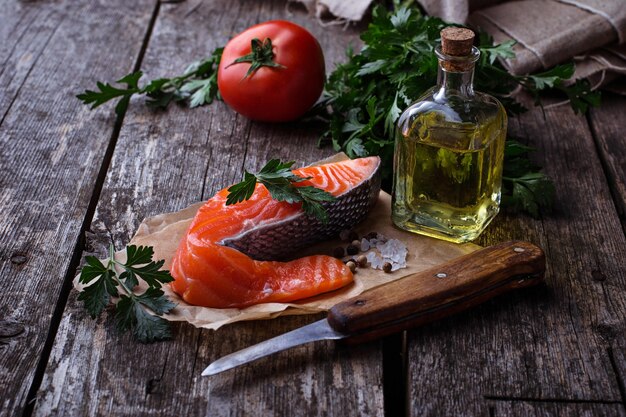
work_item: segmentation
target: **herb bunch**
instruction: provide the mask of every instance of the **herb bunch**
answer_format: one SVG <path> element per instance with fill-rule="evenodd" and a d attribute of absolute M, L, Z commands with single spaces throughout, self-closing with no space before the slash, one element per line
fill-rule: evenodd
<path fill-rule="evenodd" d="M 114 248 L 112 244 L 109 249 L 109 260 L 104 264 L 94 256 L 86 256 L 86 264 L 82 269 L 79 279 L 80 283 L 87 285 L 79 295 L 78 300 L 83 301 L 85 307 L 93 319 L 98 317 L 111 301 L 111 297 L 120 297 L 115 307 L 115 318 L 119 331 L 126 331 L 131 329 L 135 337 L 142 343 L 148 343 L 160 340 L 169 339 L 171 335 L 168 322 L 160 316 L 172 310 L 176 306 L 164 294 L 161 288 L 162 284 L 174 281 L 168 270 L 160 270 L 165 261 L 152 261 L 154 252 L 152 247 L 129 245 L 126 249 L 127 260 L 123 263 L 115 259 Z M 149 286 L 144 292 L 139 294 L 135 293 L 134 289 L 139 283 L 139 277 Z M 121 267 L 124 271 L 118 275 L 115 266 Z M 154 315 L 147 311 L 152 311 Z"/>
<path fill-rule="evenodd" d="M 328 128 L 320 141 L 329 140 L 336 151 L 344 150 L 351 158 L 373 155 L 381 156 L 383 163 L 383 178 L 389 183 L 391 175 L 395 124 L 402 111 L 437 82 L 438 61 L 433 51 L 440 41 L 440 31 L 448 24 L 437 18 L 422 16 L 416 6 L 404 5 L 391 12 L 381 6 L 374 7 L 371 25 L 360 35 L 365 47 L 356 55 L 349 49 L 347 62 L 338 66 L 329 77 L 322 100 L 317 107 L 317 115 L 327 120 Z M 582 80 L 568 87 L 563 82 L 572 75 L 574 68 L 572 64 L 561 65 L 542 73 L 525 76 L 516 76 L 509 73 L 498 63 L 497 58 L 514 58 L 512 41 L 493 46 L 491 39 L 483 35 L 480 40 L 481 59 L 477 63 L 475 84 L 478 90 L 494 95 L 502 102 L 509 114 L 521 113 L 526 109 L 509 95 L 520 87 L 535 97 L 535 103 L 540 105 L 539 92 L 555 88 L 567 94 L 575 111 L 584 112 L 590 106 L 599 105 L 599 95 L 590 91 L 588 83 Z M 528 161 L 527 152 L 519 154 L 517 145 L 509 141 L 506 146 L 506 155 L 515 153 L 516 165 L 522 162 L 528 170 L 508 169 L 503 183 L 505 204 L 510 202 L 509 207 L 526 211 L 536 216 L 541 208 L 549 209 L 552 197 L 540 197 L 535 193 L 519 192 L 523 189 L 535 189 L 538 181 L 543 187 L 552 187 L 550 180 Z"/>
<path fill-rule="evenodd" d="M 108 83 L 97 82 L 98 91 L 87 90 L 76 97 L 86 104 L 91 104 L 92 109 L 112 100 L 119 100 L 115 108 L 116 116 L 121 117 L 125 112 L 132 96 L 145 94 L 149 99 L 146 105 L 156 108 L 165 108 L 172 102 L 179 102 L 188 101 L 190 108 L 212 103 L 214 99 L 220 99 L 217 83 L 217 71 L 223 50 L 223 48 L 216 48 L 210 57 L 193 63 L 188 66 L 182 75 L 171 78 L 161 78 L 152 80 L 143 87 L 139 87 L 139 82 L 143 74 L 142 70 L 128 74 L 114 83 L 121 84 L 126 84 L 126 88 L 116 87 Z"/>
<path fill-rule="evenodd" d="M 231 205 L 250 199 L 254 193 L 257 183 L 264 185 L 275 200 L 290 203 L 302 203 L 303 210 L 308 214 L 317 218 L 324 223 L 328 223 L 328 215 L 322 203 L 335 201 L 335 197 L 324 190 L 311 186 L 298 186 L 297 184 L 312 178 L 310 177 L 299 177 L 290 170 L 295 161 L 282 162 L 278 159 L 272 159 L 256 174 L 245 171 L 243 181 L 229 187 L 226 205 Z"/>

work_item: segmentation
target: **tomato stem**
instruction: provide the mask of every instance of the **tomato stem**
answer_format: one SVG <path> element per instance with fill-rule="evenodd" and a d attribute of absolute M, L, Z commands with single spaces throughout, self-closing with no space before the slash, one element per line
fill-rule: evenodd
<path fill-rule="evenodd" d="M 243 79 L 247 78 L 254 74 L 258 69 L 264 66 L 276 68 L 287 68 L 284 66 L 273 61 L 275 55 L 273 51 L 272 42 L 270 38 L 266 38 L 262 43 L 257 37 L 251 40 L 251 53 L 236 59 L 230 64 L 226 68 L 238 63 L 249 62 L 251 65 Z"/>

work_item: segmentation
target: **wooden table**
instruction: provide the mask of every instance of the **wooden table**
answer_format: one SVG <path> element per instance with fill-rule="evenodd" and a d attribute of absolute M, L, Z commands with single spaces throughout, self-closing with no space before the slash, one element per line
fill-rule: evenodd
<path fill-rule="evenodd" d="M 510 239 L 526 239 L 544 247 L 548 260 L 547 286 L 504 296 L 460 316 L 378 342 L 347 348 L 324 342 L 307 345 L 210 378 L 200 377 L 201 370 L 215 358 L 320 318 L 303 316 L 231 325 L 217 331 L 200 330 L 185 324 L 174 325 L 174 340 L 144 346 L 116 332 L 110 313 L 95 321 L 89 318 L 70 283 L 86 254 L 104 255 L 109 241 L 122 248 L 144 217 L 178 209 L 207 198 L 223 186 L 239 180 L 243 169 L 257 169 L 271 157 L 291 158 L 302 164 L 332 154 L 331 148 L 316 149 L 317 130 L 310 125 L 253 123 L 229 110 L 222 102 L 194 110 L 174 106 L 166 112 L 153 112 L 136 99 L 118 124 L 110 105 L 92 112 L 73 96 L 82 90 L 142 67 L 151 79 L 178 73 L 186 64 L 205 55 L 251 24 L 274 18 L 288 18 L 308 28 L 322 43 L 330 69 L 342 58 L 347 43 L 357 44 L 357 30 L 321 26 L 300 10 L 289 11 L 284 1 L 220 0 L 207 1 L 93 0 L 28 1 L 6 0 L 0 8 L 0 272 L 0 416 L 170 415 L 175 416 L 311 416 L 315 415 L 466 416 L 626 416 L 626 243 L 625 239 L 626 177 L 626 99 L 605 94 L 603 105 L 586 116 L 574 115 L 567 105 L 533 111 L 509 123 L 512 133 L 538 149 L 537 158 L 557 184 L 556 213 L 534 220 L 522 215 L 500 215 L 478 243 L 486 245 Z"/>

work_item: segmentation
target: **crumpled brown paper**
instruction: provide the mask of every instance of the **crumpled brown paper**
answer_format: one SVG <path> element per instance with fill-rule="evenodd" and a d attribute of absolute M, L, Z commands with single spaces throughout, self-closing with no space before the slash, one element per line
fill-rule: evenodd
<path fill-rule="evenodd" d="M 248 320 L 268 319 L 284 315 L 309 314 L 326 311 L 339 302 L 359 294 L 364 291 L 428 268 L 481 248 L 471 243 L 460 245 L 409 233 L 395 228 L 391 221 L 391 198 L 387 193 L 381 192 L 377 203 L 366 220 L 354 230 L 361 236 L 373 231 L 380 233 L 389 238 L 399 239 L 408 246 L 407 267 L 388 274 L 371 268 L 362 268 L 358 269 L 353 283 L 341 289 L 296 302 L 286 303 L 264 303 L 241 309 L 234 308 L 222 309 L 194 306 L 186 303 L 165 284 L 163 291 L 178 306 L 163 318 L 171 321 L 185 321 L 197 327 L 211 329 L 217 329 L 225 324 Z M 157 215 L 144 220 L 129 244 L 154 247 L 154 259 L 165 259 L 164 269 L 169 269 L 171 261 L 180 242 L 197 211 L 204 203 L 200 202 L 176 212 Z M 300 254 L 304 256 L 314 254 L 331 254 L 334 247 L 346 244 L 338 240 L 323 242 Z M 125 249 L 116 253 L 116 259 L 125 260 Z M 346 158 L 344 156 L 337 156 L 319 163 Z M 81 287 L 76 276 L 73 284 L 79 291 Z"/>

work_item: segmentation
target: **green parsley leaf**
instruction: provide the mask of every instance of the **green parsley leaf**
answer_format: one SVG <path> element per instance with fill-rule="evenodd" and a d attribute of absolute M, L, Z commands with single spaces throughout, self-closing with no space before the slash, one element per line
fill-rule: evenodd
<path fill-rule="evenodd" d="M 188 66 L 183 75 L 171 78 L 160 78 L 151 81 L 143 87 L 139 87 L 139 81 L 143 74 L 141 71 L 131 73 L 116 81 L 117 84 L 126 84 L 128 88 L 119 88 L 107 83 L 99 82 L 95 83 L 99 91 L 87 90 L 76 96 L 86 104 L 91 104 L 92 109 L 112 100 L 119 99 L 115 109 L 118 118 L 124 114 L 132 96 L 137 94 L 146 96 L 150 99 L 146 102 L 150 107 L 165 108 L 173 101 L 188 101 L 191 108 L 211 103 L 215 99 L 220 99 L 217 83 L 217 71 L 223 50 L 223 48 L 216 48 L 210 57 L 200 61 L 195 62 Z"/>
<path fill-rule="evenodd" d="M 535 150 L 514 140 L 507 140 L 505 151 L 505 161 L 504 165 L 502 199 L 504 205 L 511 211 L 523 211 L 537 218 L 541 212 L 551 212 L 555 193 L 554 183 L 544 174 L 539 172 L 539 168 L 528 159 L 528 153 Z"/>
<path fill-rule="evenodd" d="M 151 343 L 156 341 L 170 339 L 171 333 L 168 322 L 160 317 L 149 314 L 137 298 L 122 295 L 118 303 L 115 316 L 118 330 L 122 332 L 132 329 L 133 334 L 137 340 L 143 343 Z"/>
<path fill-rule="evenodd" d="M 161 315 L 167 313 L 173 309 L 176 305 L 167 298 L 162 290 L 158 288 L 151 287 L 147 289 L 144 293 L 137 296 L 137 300 L 142 304 L 151 310 L 158 315 Z"/>
<path fill-rule="evenodd" d="M 483 46 L 481 48 L 481 59 L 488 60 L 489 64 L 492 65 L 495 63 L 498 58 L 506 59 L 510 59 L 515 58 L 515 52 L 513 51 L 513 47 L 517 42 L 513 40 L 506 41 L 501 44 L 497 44 L 492 46 L 484 46 L 492 44 L 492 40 L 489 36 L 485 39 L 485 35 L 481 34 L 484 38 L 480 41 Z M 483 65 L 485 65 L 485 61 L 483 61 Z"/>
<path fill-rule="evenodd" d="M 86 257 L 86 264 L 81 271 L 79 282 L 87 285 L 79 295 L 78 300 L 84 302 L 85 307 L 93 319 L 98 317 L 109 304 L 112 297 L 120 297 L 115 307 L 115 315 L 118 328 L 122 331 L 132 329 L 134 335 L 140 342 L 147 343 L 171 337 L 167 321 L 159 317 L 173 309 L 175 305 L 164 294 L 161 288 L 161 284 L 174 281 L 168 271 L 160 271 L 165 260 L 151 261 L 155 251 L 150 247 L 130 245 L 126 248 L 126 262 L 123 263 L 115 259 L 113 246 L 111 245 L 109 251 L 110 258 L 106 264 L 91 256 Z M 139 283 L 139 277 L 149 285 L 147 291 L 137 295 L 133 290 Z M 124 270 L 118 277 L 116 266 Z M 156 316 L 149 314 L 146 310 L 151 310 Z"/>
<path fill-rule="evenodd" d="M 563 82 L 563 80 L 569 79 L 574 73 L 574 66 L 571 62 L 570 64 L 560 65 L 541 73 L 528 75 L 528 77 L 534 84 L 535 88 L 541 90 L 547 88 L 552 88 Z"/>
<path fill-rule="evenodd" d="M 229 193 L 227 197 L 226 205 L 230 205 L 238 203 L 251 198 L 254 192 L 257 182 L 257 178 L 252 174 L 246 171 L 244 174 L 244 180 L 228 188 Z"/>
<path fill-rule="evenodd" d="M 128 74 L 115 82 L 119 84 L 122 83 L 128 84 L 126 89 L 117 88 L 107 83 L 97 82 L 96 85 L 99 91 L 87 90 L 81 94 L 77 95 L 77 97 L 86 104 L 91 104 L 91 109 L 96 108 L 108 101 L 112 100 L 116 98 L 121 98 L 117 105 L 115 111 L 119 118 L 124 112 L 132 95 L 140 92 L 138 85 L 139 80 L 144 74 L 140 71 Z"/>
<path fill-rule="evenodd" d="M 226 205 L 232 205 L 250 199 L 254 193 L 257 183 L 264 185 L 269 192 L 272 198 L 278 201 L 284 201 L 290 204 L 301 203 L 305 213 L 317 218 L 325 224 L 328 220 L 328 216 L 322 203 L 335 201 L 335 197 L 324 190 L 311 186 L 300 186 L 294 185 L 311 178 L 297 176 L 290 170 L 295 161 L 282 162 L 278 159 L 272 159 L 256 174 L 245 171 L 243 181 L 229 187 Z"/>
<path fill-rule="evenodd" d="M 354 138 L 349 140 L 345 146 L 346 154 L 351 158 L 363 157 L 367 155 L 367 151 L 363 145 L 363 141 L 359 138 Z"/>
<path fill-rule="evenodd" d="M 101 273 L 101 278 L 91 285 L 85 287 L 84 291 L 79 294 L 78 300 L 84 302 L 85 307 L 92 318 L 98 317 L 110 302 L 110 297 L 118 295 L 114 280 L 115 272 L 107 269 Z"/>

